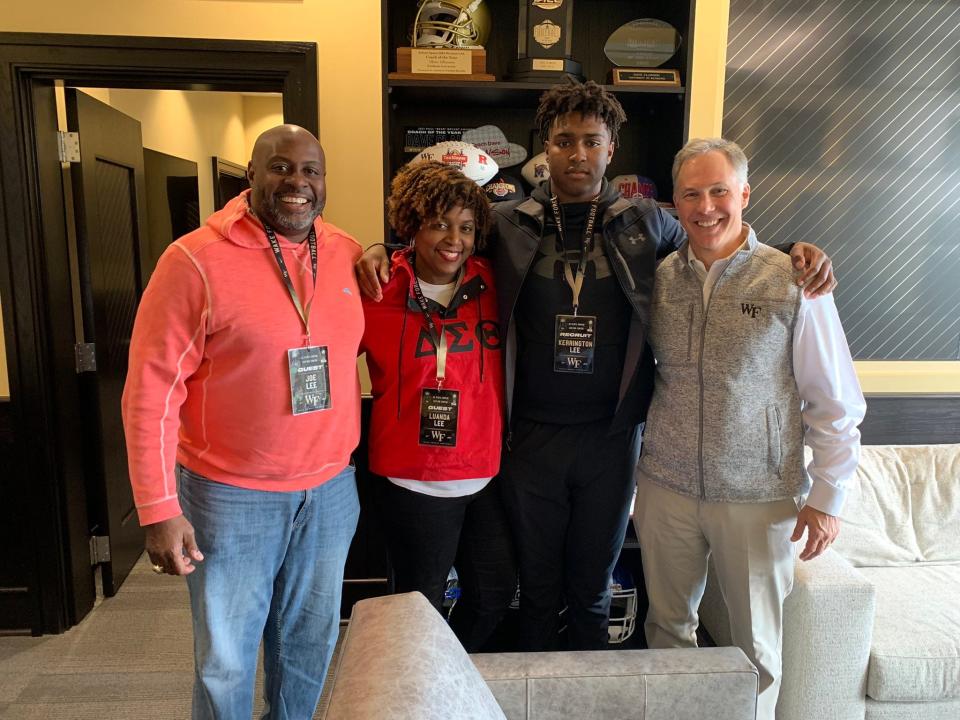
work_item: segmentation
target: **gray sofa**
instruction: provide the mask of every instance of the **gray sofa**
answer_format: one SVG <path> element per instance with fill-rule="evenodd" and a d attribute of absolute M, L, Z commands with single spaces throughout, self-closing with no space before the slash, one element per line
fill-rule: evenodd
<path fill-rule="evenodd" d="M 556 720 L 563 719 L 672 720 L 752 720 L 755 716 L 757 671 L 738 648 L 651 651 L 633 650 L 586 652 L 467 654 L 441 617 L 418 592 L 363 600 L 355 604 L 332 681 L 326 720 L 449 720 Z"/>
<path fill-rule="evenodd" d="M 784 606 L 783 679 L 777 710 L 777 720 L 960 720 L 960 445 L 956 444 L 900 446 L 887 445 L 863 446 L 860 465 L 842 514 L 841 532 L 833 548 L 814 561 L 797 563 L 794 587 Z M 712 573 L 699 613 L 704 627 L 719 645 L 730 642 L 726 608 Z"/>

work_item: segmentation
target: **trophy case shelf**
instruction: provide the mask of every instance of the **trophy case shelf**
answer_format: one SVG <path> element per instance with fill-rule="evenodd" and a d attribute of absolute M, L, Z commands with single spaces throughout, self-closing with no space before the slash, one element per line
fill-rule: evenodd
<path fill-rule="evenodd" d="M 695 0 L 573 0 L 572 57 L 582 64 L 584 78 L 603 84 L 618 97 L 629 119 L 620 131 L 620 140 L 607 176 L 636 173 L 654 179 L 660 200 L 669 200 L 673 192 L 670 174 L 673 156 L 685 141 L 689 110 L 689 69 L 691 59 Z M 496 76 L 496 81 L 422 80 L 388 79 L 386 74 L 396 69 L 397 48 L 411 46 L 411 33 L 419 0 L 382 0 L 383 57 L 384 197 L 395 172 L 416 154 L 405 150 L 406 131 L 413 128 L 470 128 L 488 124 L 498 125 L 510 141 L 525 146 L 529 157 L 541 152 L 542 144 L 534 131 L 534 116 L 541 94 L 554 83 L 537 81 L 518 82 L 507 79 L 510 60 L 517 59 L 519 0 L 484 0 L 492 19 L 490 36 L 486 43 L 486 72 Z M 604 45 L 611 34 L 628 21 L 651 17 L 670 23 L 683 38 L 678 52 L 662 66 L 679 71 L 680 86 L 609 85 L 612 64 L 604 53 Z M 521 165 L 504 169 L 507 174 L 519 177 Z"/>
<path fill-rule="evenodd" d="M 552 83 L 513 82 L 509 81 L 479 82 L 435 81 L 407 80 L 388 80 L 389 99 L 391 103 L 420 103 L 455 102 L 466 108 L 474 106 L 505 103 L 528 106 L 535 109 L 542 93 L 550 87 Z M 604 85 L 607 90 L 615 93 L 627 112 L 633 107 L 638 106 L 646 100 L 638 96 L 650 94 L 682 96 L 686 93 L 685 87 L 653 86 L 622 86 Z"/>

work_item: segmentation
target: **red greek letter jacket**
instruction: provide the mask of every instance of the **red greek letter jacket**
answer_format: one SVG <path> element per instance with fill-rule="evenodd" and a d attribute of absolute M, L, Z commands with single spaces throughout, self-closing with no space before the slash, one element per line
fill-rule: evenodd
<path fill-rule="evenodd" d="M 378 303 L 364 297 L 365 328 L 360 351 L 366 351 L 374 398 L 369 434 L 370 469 L 378 475 L 428 481 L 460 480 L 495 476 L 499 470 L 504 408 L 503 359 L 495 289 L 487 261 L 470 256 L 465 265 L 464 279 L 446 311 L 431 300 L 426 300 L 438 329 L 441 319 L 449 347 L 444 388 L 461 392 L 456 447 L 420 445 L 420 404 L 422 388 L 436 388 L 436 352 L 429 330 L 413 292 L 413 272 L 410 262 L 411 248 L 393 255 L 391 280 L 383 287 L 383 300 Z"/>

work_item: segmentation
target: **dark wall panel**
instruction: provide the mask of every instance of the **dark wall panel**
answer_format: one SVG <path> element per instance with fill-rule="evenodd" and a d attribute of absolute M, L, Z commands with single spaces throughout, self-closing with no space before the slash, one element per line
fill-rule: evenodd
<path fill-rule="evenodd" d="M 14 451 L 14 430 L 11 403 L 3 397 L 0 401 L 0 469 L 0 497 L 3 501 L 0 505 L 0 545 L 3 549 L 4 558 L 0 565 L 0 630 L 11 632 L 28 632 L 31 626 L 33 607 L 29 589 L 32 579 L 29 558 L 31 550 L 29 536 L 24 530 L 22 521 L 26 514 L 22 499 L 16 491 L 15 485 L 23 482 L 23 477 L 18 471 L 18 459 Z M 0 353 L 5 350 L 0 345 Z"/>
<path fill-rule="evenodd" d="M 860 427 L 862 444 L 948 444 L 960 442 L 960 395 L 929 395 L 867 394 L 867 414 Z"/>
<path fill-rule="evenodd" d="M 751 203 L 745 215 L 763 241 L 814 241 L 833 256 L 840 284 L 835 296 L 854 356 L 859 359 L 960 359 L 960 70 L 960 4 L 954 0 L 777 0 L 731 0 L 723 134 L 743 146 L 750 161 Z"/>

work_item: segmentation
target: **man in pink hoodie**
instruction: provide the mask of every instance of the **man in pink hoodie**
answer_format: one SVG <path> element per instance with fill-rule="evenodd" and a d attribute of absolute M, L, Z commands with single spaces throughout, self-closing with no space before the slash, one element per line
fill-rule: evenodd
<path fill-rule="evenodd" d="M 352 267 L 361 250 L 354 239 L 321 218 L 325 200 L 325 158 L 317 138 L 302 128 L 284 124 L 258 137 L 247 172 L 251 188 L 210 217 L 205 226 L 177 240 L 162 256 L 141 301 L 133 333 L 123 407 L 131 479 L 141 525 L 145 526 L 148 552 L 157 572 L 186 576 L 191 598 L 195 643 L 194 719 L 251 717 L 258 648 L 263 639 L 267 718 L 312 718 L 337 636 L 343 568 L 359 511 L 351 454 L 359 439 L 359 387 L 355 361 L 364 318 Z"/>

